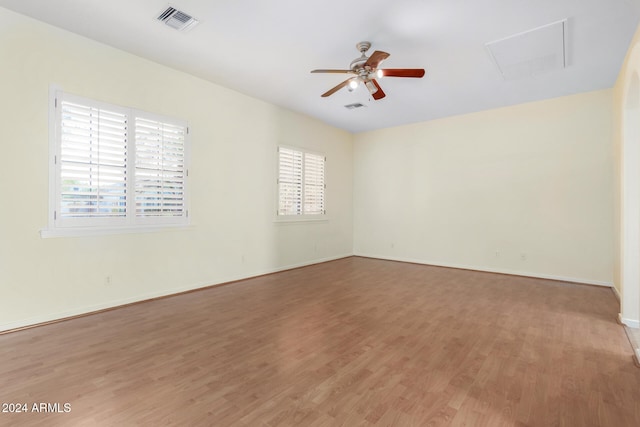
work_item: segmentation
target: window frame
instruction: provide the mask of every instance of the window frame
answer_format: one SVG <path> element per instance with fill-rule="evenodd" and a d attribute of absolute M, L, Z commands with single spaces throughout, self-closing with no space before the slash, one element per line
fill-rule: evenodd
<path fill-rule="evenodd" d="M 188 123 L 183 120 L 137 109 L 125 107 L 69 93 L 56 86 L 51 86 L 49 93 L 49 182 L 48 227 L 39 232 L 43 238 L 54 237 L 152 232 L 190 227 L 189 178 L 190 154 L 190 131 Z M 61 119 L 61 106 L 63 101 L 79 103 L 93 108 L 103 108 L 111 111 L 124 112 L 127 116 L 126 178 L 126 207 L 124 216 L 113 218 L 88 217 L 82 218 L 62 218 L 60 214 L 62 177 L 61 172 Z M 183 157 L 183 207 L 179 216 L 138 216 L 136 210 L 136 122 L 138 118 L 165 123 L 184 128 Z"/>
<path fill-rule="evenodd" d="M 324 153 L 299 147 L 287 145 L 278 145 L 275 156 L 276 160 L 276 189 L 275 191 L 276 195 L 275 199 L 276 203 L 275 210 L 275 222 L 287 223 L 294 222 L 310 222 L 327 221 L 329 218 L 327 214 L 327 157 Z M 324 161 L 323 176 L 323 213 L 305 213 L 306 174 L 305 165 L 306 161 L 303 159 L 302 172 L 302 193 L 300 202 L 302 211 L 300 214 L 289 214 L 291 215 L 280 214 L 280 202 L 281 198 L 280 185 L 280 172 L 281 168 L 280 155 L 280 149 L 292 150 L 301 153 L 303 158 L 308 154 L 322 157 Z"/>

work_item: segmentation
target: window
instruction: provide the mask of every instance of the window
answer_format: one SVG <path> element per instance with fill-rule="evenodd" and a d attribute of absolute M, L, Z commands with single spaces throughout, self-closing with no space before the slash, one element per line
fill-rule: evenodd
<path fill-rule="evenodd" d="M 278 216 L 292 216 L 325 215 L 325 157 L 319 154 L 302 151 L 290 148 L 279 147 L 278 152 L 279 165 L 278 178 Z"/>
<path fill-rule="evenodd" d="M 187 158 L 188 126 L 180 121 L 140 111 L 106 104 L 57 91 L 54 102 L 54 126 L 52 138 L 52 192 L 50 230 L 139 228 L 146 226 L 186 225 L 188 220 L 187 197 Z"/>

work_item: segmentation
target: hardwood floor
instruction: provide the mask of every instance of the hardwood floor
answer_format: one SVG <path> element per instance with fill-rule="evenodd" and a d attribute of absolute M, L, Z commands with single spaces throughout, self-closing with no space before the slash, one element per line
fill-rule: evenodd
<path fill-rule="evenodd" d="M 35 402 L 70 404 L 70 413 L 0 413 L 0 425 L 85 426 L 89 425 L 274 426 L 640 426 L 640 370 L 633 365 L 631 349 L 622 327 L 616 323 L 617 301 L 609 288 L 359 258 L 354 257 L 266 276 L 0 336 L 0 403 L 27 403 L 30 412 Z"/>

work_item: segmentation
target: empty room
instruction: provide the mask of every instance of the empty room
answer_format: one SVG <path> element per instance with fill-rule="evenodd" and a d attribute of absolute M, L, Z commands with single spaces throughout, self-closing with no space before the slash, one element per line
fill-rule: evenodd
<path fill-rule="evenodd" d="M 0 229 L 0 426 L 639 426 L 640 415 L 640 0 L 407 0 L 354 3 L 333 1 L 257 0 L 0 0 L 0 91 L 4 100 L 0 133 L 2 151 Z"/>

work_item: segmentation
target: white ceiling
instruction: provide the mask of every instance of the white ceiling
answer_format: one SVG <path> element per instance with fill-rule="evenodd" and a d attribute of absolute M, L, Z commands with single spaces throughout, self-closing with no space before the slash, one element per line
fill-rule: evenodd
<path fill-rule="evenodd" d="M 445 117 L 520 103 L 613 87 L 640 16 L 640 0 L 371 0 L 365 2 L 326 0 L 9 0 L 0 0 L 1 6 L 280 106 L 307 114 L 337 127 L 356 132 Z M 567 18 L 566 36 L 567 67 L 534 76 L 504 80 L 484 44 Z M 315 68 L 346 68 L 359 54 L 354 45 L 363 39 L 372 42 L 372 49 L 391 53 L 382 68 L 426 68 L 424 79 L 384 78 L 379 82 L 388 97 L 375 102 L 362 87 L 351 93 L 344 89 L 326 99 L 319 96 L 347 77 L 339 74 L 309 74 Z M 201 22 L 188 33 L 180 33 L 154 19 L 169 4 L 194 16 Z M 343 105 L 362 102 L 367 108 L 348 110 Z"/>

